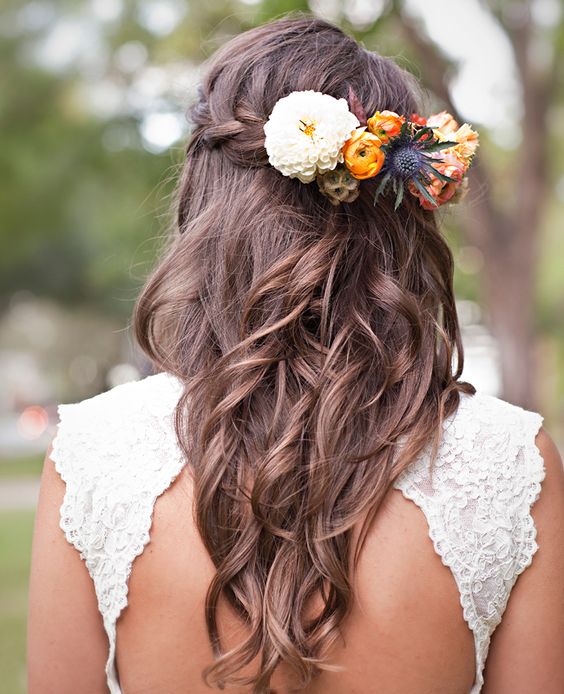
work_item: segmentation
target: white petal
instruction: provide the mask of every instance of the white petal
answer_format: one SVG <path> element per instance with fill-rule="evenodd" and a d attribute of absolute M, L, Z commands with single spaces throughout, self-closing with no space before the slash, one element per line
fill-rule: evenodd
<path fill-rule="evenodd" d="M 300 92 L 293 92 L 276 103 L 264 128 L 265 136 L 265 147 L 271 164 L 285 175 L 298 178 L 306 183 L 312 181 L 317 171 L 334 169 L 337 164 L 343 161 L 341 148 L 354 129 L 361 125 L 355 115 L 350 112 L 345 99 L 336 99 L 332 96 L 311 90 Z M 304 133 L 300 126 L 300 121 L 313 124 L 315 129 L 312 138 Z"/>

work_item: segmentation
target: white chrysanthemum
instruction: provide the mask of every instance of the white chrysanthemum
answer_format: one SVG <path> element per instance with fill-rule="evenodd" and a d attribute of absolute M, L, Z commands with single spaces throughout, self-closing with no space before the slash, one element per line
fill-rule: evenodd
<path fill-rule="evenodd" d="M 299 178 L 304 184 L 313 181 L 316 175 L 335 168 L 337 164 L 343 162 L 342 147 L 351 134 L 360 124 L 356 116 L 350 112 L 347 101 L 343 98 L 337 99 L 329 95 L 311 90 L 293 92 L 277 101 L 264 127 L 265 145 L 270 164 L 286 176 Z"/>

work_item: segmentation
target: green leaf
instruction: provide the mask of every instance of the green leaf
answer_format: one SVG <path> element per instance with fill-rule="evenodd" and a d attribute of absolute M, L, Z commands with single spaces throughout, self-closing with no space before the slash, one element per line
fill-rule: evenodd
<path fill-rule="evenodd" d="M 375 192 L 374 203 L 375 204 L 380 195 L 381 194 L 382 194 L 387 184 L 391 177 L 391 175 L 388 171 L 384 176 L 380 182 Z"/>
<path fill-rule="evenodd" d="M 436 142 L 424 148 L 425 153 L 432 152 L 436 152 L 441 150 L 450 148 L 458 144 L 455 142 Z"/>
<path fill-rule="evenodd" d="M 437 203 L 417 178 L 412 178 L 412 180 L 425 199 L 427 199 L 433 206 L 438 207 Z"/>
<path fill-rule="evenodd" d="M 417 131 L 413 138 L 414 141 L 418 140 L 424 136 L 427 133 L 431 134 L 432 137 L 433 135 L 433 130 L 429 127 L 426 126 L 421 128 L 421 129 Z"/>
<path fill-rule="evenodd" d="M 420 170 L 418 176 L 419 176 L 419 180 L 425 184 L 426 185 L 430 185 L 432 182 L 432 180 L 428 173 L 435 173 L 435 169 L 431 167 L 428 167 L 428 168 Z"/>
<path fill-rule="evenodd" d="M 397 210 L 403 199 L 404 193 L 404 183 L 401 179 L 399 182 L 398 190 L 394 206 L 394 210 Z"/>
<path fill-rule="evenodd" d="M 427 182 L 431 182 L 427 175 L 429 173 L 444 182 L 458 182 L 449 176 L 439 172 L 435 166 L 429 164 L 425 164 L 423 169 L 421 173 L 421 178 Z M 435 163 L 443 161 L 441 159 L 429 158 L 428 160 Z"/>
<path fill-rule="evenodd" d="M 444 182 L 456 182 L 456 180 L 451 177 L 447 175 L 443 174 L 433 167 L 434 170 L 433 173 L 438 179 Z"/>

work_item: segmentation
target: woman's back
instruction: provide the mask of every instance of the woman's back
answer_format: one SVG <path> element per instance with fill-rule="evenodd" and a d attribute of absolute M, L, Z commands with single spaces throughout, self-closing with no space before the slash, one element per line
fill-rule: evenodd
<path fill-rule="evenodd" d="M 352 611 L 343 626 L 343 640 L 336 643 L 330 654 L 331 662 L 345 667 L 344 673 L 323 673 L 304 690 L 304 694 L 378 693 L 470 693 L 474 681 L 475 661 L 473 637 L 462 616 L 459 594 L 450 571 L 441 563 L 429 540 L 425 518 L 396 490 L 390 490 L 369 535 L 354 582 L 356 598 Z M 201 682 L 201 672 L 213 657 L 206 632 L 203 608 L 206 590 L 213 575 L 213 566 L 194 527 L 189 505 L 191 483 L 188 475 L 181 473 L 180 478 L 157 502 L 151 538 L 152 551 L 143 553 L 132 572 L 128 607 L 117 630 L 119 680 L 124 692 L 169 692 L 173 694 L 206 694 L 211 690 Z M 224 604 L 220 609 L 220 621 L 226 649 L 236 646 L 245 628 Z M 279 694 L 290 694 L 291 674 L 282 666 L 272 680 L 273 689 Z M 241 687 L 237 692 L 248 694 L 249 687 Z"/>
<path fill-rule="evenodd" d="M 330 662 L 344 667 L 341 673 L 322 673 L 304 692 L 331 694 L 339 692 L 463 693 L 480 691 L 490 636 L 499 622 L 517 576 L 529 565 L 537 549 L 536 531 L 530 511 L 539 494 L 545 471 L 535 440 L 542 418 L 490 396 L 463 396 L 459 410 L 446 420 L 432 479 L 428 476 L 428 455 L 422 455 L 400 477 L 387 494 L 370 529 L 354 579 L 355 601 L 343 625 L 343 638 L 330 651 Z M 201 680 L 201 673 L 212 657 L 204 617 L 205 594 L 215 569 L 195 527 L 192 512 L 192 478 L 177 447 L 172 422 L 172 411 L 182 389 L 176 378 L 164 373 L 122 386 L 79 404 L 60 406 L 61 421 L 51 456 L 66 485 L 60 520 L 68 540 L 80 550 L 92 577 L 109 642 L 108 683 L 112 692 L 159 692 L 204 694 L 208 689 Z M 219 619 L 226 648 L 237 645 L 246 628 L 224 602 L 219 606 Z M 290 692 L 291 675 L 282 665 L 271 682 L 276 692 Z M 99 640 L 101 657 L 108 658 L 106 639 Z M 97 660 L 90 655 L 89 664 L 76 662 L 82 673 Z M 80 644 L 79 633 L 71 637 Z M 113 648 L 117 644 L 115 665 Z"/>
<path fill-rule="evenodd" d="M 175 199 L 177 225 L 158 265 L 136 301 L 134 335 L 158 374 L 60 410 L 61 421 L 51 456 L 66 486 L 47 463 L 37 525 L 31 596 L 30 657 L 32 692 L 98 694 L 110 686 L 111 692 L 203 693 L 206 687 L 240 686 L 255 694 L 270 694 L 273 682 L 283 691 L 434 693 L 480 691 L 486 654 L 516 579 L 537 550 L 531 512 L 546 470 L 535 442 L 542 417 L 475 392 L 462 378 L 463 351 L 453 286 L 454 261 L 433 209 L 460 197 L 477 149 L 478 133 L 445 113 L 422 117 L 412 76 L 324 20 L 303 16 L 268 23 L 233 38 L 214 55 L 188 114 L 193 125 Z M 494 660 L 505 664 L 488 676 L 496 694 L 539 691 L 561 694 L 562 674 L 556 662 L 562 640 L 562 468 L 553 451 L 547 501 L 550 518 L 537 562 L 536 581 L 510 620 Z M 61 526 L 86 563 L 87 572 L 57 526 L 62 502 Z M 154 542 L 148 544 L 156 498 Z"/>

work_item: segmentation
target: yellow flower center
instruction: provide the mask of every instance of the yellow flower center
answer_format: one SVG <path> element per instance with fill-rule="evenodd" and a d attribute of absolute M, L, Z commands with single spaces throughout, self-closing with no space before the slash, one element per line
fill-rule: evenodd
<path fill-rule="evenodd" d="M 301 124 L 303 127 L 299 129 L 307 136 L 312 138 L 313 140 L 313 136 L 315 132 L 315 123 L 307 123 L 303 121 L 299 120 Z"/>

